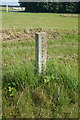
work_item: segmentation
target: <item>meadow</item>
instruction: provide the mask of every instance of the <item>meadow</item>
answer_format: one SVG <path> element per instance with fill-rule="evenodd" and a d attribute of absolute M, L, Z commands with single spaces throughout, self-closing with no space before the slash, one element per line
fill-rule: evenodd
<path fill-rule="evenodd" d="M 3 64 L 2 70 L 3 104 L 3 117 L 6 118 L 77 118 L 78 116 L 78 17 L 73 17 L 71 13 L 70 16 L 64 17 L 64 14 L 46 13 L 32 13 L 14 12 L 10 12 L 6 13 L 4 9 L 2 12 L 2 31 L 3 35 L 2 48 L 2 66 Z M 42 76 L 36 75 L 35 72 L 35 34 L 36 32 L 40 32 L 43 31 L 47 33 L 47 62 L 46 75 Z"/>

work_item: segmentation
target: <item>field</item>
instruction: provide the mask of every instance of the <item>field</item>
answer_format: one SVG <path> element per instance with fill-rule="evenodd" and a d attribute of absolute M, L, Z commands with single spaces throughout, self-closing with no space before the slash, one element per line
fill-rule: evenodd
<path fill-rule="evenodd" d="M 3 49 L 2 54 L 2 66 L 3 64 L 2 73 L 3 95 L 3 117 L 6 118 L 77 118 L 78 116 L 78 17 L 69 16 L 65 17 L 64 14 L 46 13 L 32 13 L 14 12 L 10 12 L 6 13 L 4 9 L 2 12 L 2 30 L 3 34 L 2 49 Z M 35 34 L 36 32 L 40 32 L 43 31 L 47 33 L 47 64 L 46 75 L 44 76 L 39 76 L 35 74 Z"/>

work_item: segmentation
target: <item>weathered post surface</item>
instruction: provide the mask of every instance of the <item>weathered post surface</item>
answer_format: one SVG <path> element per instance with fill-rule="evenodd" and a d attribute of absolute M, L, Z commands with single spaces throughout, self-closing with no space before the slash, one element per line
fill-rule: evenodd
<path fill-rule="evenodd" d="M 6 12 L 8 12 L 8 5 L 6 5 Z"/>
<path fill-rule="evenodd" d="M 46 68 L 46 63 L 47 49 L 47 40 L 46 33 L 44 32 L 39 32 L 41 33 L 36 33 L 36 72 L 38 72 L 40 74 L 45 74 Z"/>

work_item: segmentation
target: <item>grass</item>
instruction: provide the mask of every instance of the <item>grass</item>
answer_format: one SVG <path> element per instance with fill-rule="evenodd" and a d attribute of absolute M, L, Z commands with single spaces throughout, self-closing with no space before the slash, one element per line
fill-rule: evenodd
<path fill-rule="evenodd" d="M 78 20 L 77 18 L 67 17 L 61 17 L 60 14 L 44 13 L 18 13 L 12 12 L 7 13 L 3 10 L 3 45 L 2 43 L 3 49 L 2 53 L 3 57 L 3 75 L 2 73 L 3 81 L 3 117 L 10 118 L 65 118 L 77 118 L 78 116 L 78 34 L 77 30 L 78 30 L 77 26 Z M 35 75 L 35 32 L 38 31 L 43 31 L 47 32 L 47 65 L 46 74 L 45 76 L 41 76 Z M 67 21 L 69 21 L 68 24 L 67 23 L 66 25 Z"/>
<path fill-rule="evenodd" d="M 49 13 L 28 13 L 18 12 L 20 13 L 16 12 L 12 12 L 6 13 L 4 10 L 3 15 L 3 29 L 8 29 L 15 28 L 19 30 L 25 29 L 36 28 L 51 29 L 64 30 L 62 31 L 67 30 L 78 30 L 78 18 L 72 17 L 63 17 L 59 15 L 61 14 Z"/>

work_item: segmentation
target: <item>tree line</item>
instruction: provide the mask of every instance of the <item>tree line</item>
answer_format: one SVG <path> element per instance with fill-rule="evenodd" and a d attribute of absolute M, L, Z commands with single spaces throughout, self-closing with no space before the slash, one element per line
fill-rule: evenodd
<path fill-rule="evenodd" d="M 25 11 L 28 12 L 44 12 L 59 13 L 79 13 L 79 2 L 24 2 L 20 3 L 20 5 L 21 7 L 25 7 L 26 8 Z"/>

